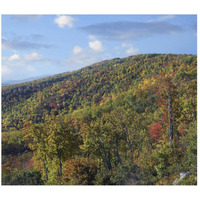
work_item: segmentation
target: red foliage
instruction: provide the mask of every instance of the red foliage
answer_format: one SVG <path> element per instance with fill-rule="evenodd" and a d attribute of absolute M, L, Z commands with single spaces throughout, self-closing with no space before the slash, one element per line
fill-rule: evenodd
<path fill-rule="evenodd" d="M 50 103 L 50 107 L 54 109 L 56 108 L 56 104 L 55 101 L 53 101 Z"/>
<path fill-rule="evenodd" d="M 29 160 L 25 163 L 25 167 L 28 169 L 33 169 L 33 161 L 31 159 Z"/>
<path fill-rule="evenodd" d="M 12 156 L 8 159 L 8 166 L 10 166 L 12 168 L 17 167 L 15 168 L 22 169 L 22 163 L 19 158 Z"/>
<path fill-rule="evenodd" d="M 3 165 L 2 166 L 2 172 L 5 173 L 10 173 L 11 172 L 9 168 Z"/>
<path fill-rule="evenodd" d="M 163 129 L 162 125 L 158 122 L 157 122 L 153 124 L 152 124 L 149 130 L 150 135 L 149 135 L 153 140 L 154 138 L 155 143 L 156 142 L 161 139 L 162 135 L 162 131 Z"/>
<path fill-rule="evenodd" d="M 157 98 L 156 100 L 156 104 L 159 106 L 164 106 L 166 108 L 168 106 L 168 102 L 163 99 L 165 98 Z M 155 93 L 159 96 L 162 96 L 157 92 Z"/>

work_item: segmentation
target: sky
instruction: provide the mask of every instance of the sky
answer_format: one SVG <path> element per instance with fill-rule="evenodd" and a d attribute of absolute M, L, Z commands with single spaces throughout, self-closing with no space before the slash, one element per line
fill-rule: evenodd
<path fill-rule="evenodd" d="M 45 75 L 51 75 L 76 70 L 100 61 L 118 57 L 121 58 L 138 54 L 155 53 L 193 54 L 197 54 L 197 15 L 1 15 L 2 45 L 2 81 L 15 80 L 22 80 L 27 78 Z"/>

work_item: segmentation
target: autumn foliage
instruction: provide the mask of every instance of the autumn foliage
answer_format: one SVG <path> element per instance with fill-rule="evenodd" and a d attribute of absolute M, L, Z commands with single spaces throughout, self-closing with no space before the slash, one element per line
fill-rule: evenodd
<path fill-rule="evenodd" d="M 162 123 L 156 122 L 155 123 L 151 125 L 149 131 L 150 135 L 149 136 L 155 141 L 153 142 L 157 142 L 162 139 L 162 134 L 163 134 L 162 132 L 164 129 L 161 124 Z"/>
<path fill-rule="evenodd" d="M 173 178 L 179 176 L 179 173 L 189 171 L 191 175 L 184 183 L 196 185 L 197 171 L 197 61 L 197 55 L 156 54 L 145 54 L 121 58 L 117 58 L 100 62 L 73 72 L 69 72 L 26 83 L 2 87 L 2 185 L 69 185 L 138 184 L 142 185 L 173 184 Z"/>
<path fill-rule="evenodd" d="M 62 178 L 65 184 L 76 185 L 90 185 L 94 184 L 95 175 L 96 175 L 98 167 L 97 168 L 97 164 L 95 161 L 88 158 L 74 158 L 76 159 L 68 160 L 66 161 L 64 167 L 63 174 L 63 178 Z"/>

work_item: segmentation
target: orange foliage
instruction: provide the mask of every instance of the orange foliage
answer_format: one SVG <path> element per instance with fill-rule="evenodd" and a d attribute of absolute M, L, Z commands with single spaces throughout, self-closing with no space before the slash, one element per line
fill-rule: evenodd
<path fill-rule="evenodd" d="M 96 162 L 88 158 L 74 158 L 76 159 L 71 159 L 67 160 L 63 169 L 63 178 L 64 184 L 71 185 L 92 185 L 92 181 L 93 181 L 95 176 L 97 172 L 97 166 Z"/>

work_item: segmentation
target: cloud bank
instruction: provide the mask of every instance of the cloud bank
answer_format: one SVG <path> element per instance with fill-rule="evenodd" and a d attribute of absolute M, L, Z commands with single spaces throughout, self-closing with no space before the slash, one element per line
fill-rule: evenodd
<path fill-rule="evenodd" d="M 41 43 L 33 41 L 27 40 L 26 38 L 22 38 L 16 37 L 14 38 L 9 39 L 3 38 L 2 39 L 2 48 L 4 49 L 17 50 L 34 50 L 43 49 L 47 49 L 53 46 L 53 45 Z"/>
<path fill-rule="evenodd" d="M 87 32 L 92 35 L 99 36 L 104 39 L 107 40 L 128 41 L 141 39 L 142 38 L 151 36 L 159 34 L 175 34 L 182 33 L 184 30 L 181 26 L 166 22 L 161 21 L 151 22 L 140 22 L 126 21 L 123 21 L 119 22 L 112 22 L 97 24 L 81 27 L 80 29 Z"/>

